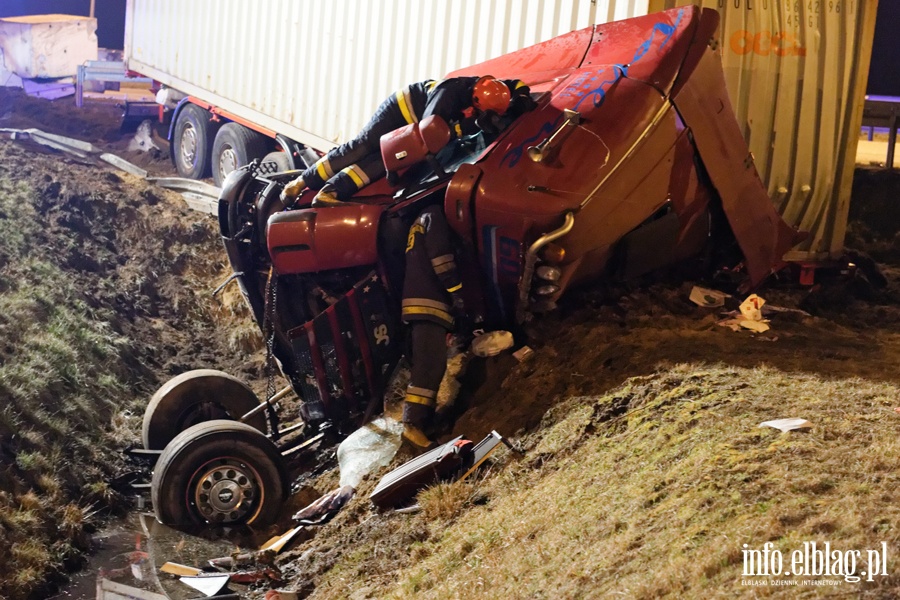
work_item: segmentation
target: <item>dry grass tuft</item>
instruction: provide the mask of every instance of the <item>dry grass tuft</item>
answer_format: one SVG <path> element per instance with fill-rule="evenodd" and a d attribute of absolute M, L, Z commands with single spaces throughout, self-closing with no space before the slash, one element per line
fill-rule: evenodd
<path fill-rule="evenodd" d="M 471 483 L 465 481 L 452 483 L 435 485 L 421 492 L 418 496 L 418 502 L 422 509 L 423 516 L 429 521 L 449 521 L 458 516 L 471 502 L 473 496 L 474 488 Z"/>

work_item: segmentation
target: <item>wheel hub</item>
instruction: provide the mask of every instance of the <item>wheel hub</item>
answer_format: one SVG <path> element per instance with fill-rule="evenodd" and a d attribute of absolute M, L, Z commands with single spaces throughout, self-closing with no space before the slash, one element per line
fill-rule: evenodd
<path fill-rule="evenodd" d="M 234 148 L 230 146 L 223 148 L 219 158 L 220 172 L 223 177 L 238 168 L 238 158 Z"/>
<path fill-rule="evenodd" d="M 250 513 L 259 494 L 259 485 L 255 475 L 250 468 L 242 464 L 223 463 L 212 467 L 201 474 L 195 487 L 195 503 L 200 513 L 206 520 L 214 522 L 232 522 L 241 520 Z"/>
<path fill-rule="evenodd" d="M 197 146 L 197 133 L 194 127 L 189 124 L 185 126 L 185 127 L 182 133 L 180 151 L 182 162 L 184 166 L 190 168 L 194 163 Z"/>

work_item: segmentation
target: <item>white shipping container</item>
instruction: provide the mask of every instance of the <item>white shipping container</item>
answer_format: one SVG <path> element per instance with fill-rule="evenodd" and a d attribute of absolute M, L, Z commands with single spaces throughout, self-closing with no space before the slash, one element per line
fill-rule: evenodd
<path fill-rule="evenodd" d="M 728 89 L 738 120 L 770 195 L 786 221 L 811 235 L 786 257 L 794 261 L 815 261 L 838 257 L 843 251 L 854 165 L 873 39 L 878 0 L 652 0 L 649 8 L 654 11 L 692 3 L 719 11 L 722 18 L 717 41 L 725 71 Z"/>
<path fill-rule="evenodd" d="M 246 120 L 323 151 L 354 136 L 369 119 L 380 102 L 405 84 L 430 78 L 439 78 L 447 73 L 587 26 L 647 13 L 648 0 L 403 0 L 364 2 L 357 0 L 127 0 L 125 50 L 128 68 L 151 77 L 168 86 L 218 106 Z"/>

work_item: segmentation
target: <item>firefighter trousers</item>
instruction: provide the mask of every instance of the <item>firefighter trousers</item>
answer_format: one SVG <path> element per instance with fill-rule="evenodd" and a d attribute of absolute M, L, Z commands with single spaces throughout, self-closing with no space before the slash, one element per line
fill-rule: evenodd
<path fill-rule="evenodd" d="M 447 366 L 446 328 L 434 322 L 422 320 L 410 322 L 411 338 L 411 377 L 406 393 L 403 411 L 403 422 L 410 424 L 424 430 L 432 426 L 437 400 L 437 394 Z"/>

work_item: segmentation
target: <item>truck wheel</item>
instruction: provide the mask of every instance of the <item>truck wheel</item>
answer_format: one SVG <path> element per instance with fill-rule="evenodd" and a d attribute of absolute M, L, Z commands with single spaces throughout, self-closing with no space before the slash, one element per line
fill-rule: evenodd
<path fill-rule="evenodd" d="M 222 183 L 227 175 L 234 170 L 249 163 L 254 159 L 262 158 L 268 153 L 269 139 L 261 134 L 237 123 L 227 123 L 221 127 L 216 135 L 212 150 L 212 171 L 215 184 L 221 187 Z"/>
<path fill-rule="evenodd" d="M 151 485 L 151 498 L 159 522 L 173 527 L 187 529 L 205 524 L 264 527 L 276 521 L 285 498 L 287 477 L 283 459 L 274 443 L 254 428 L 239 422 L 217 420 L 198 424 L 182 432 L 172 440 L 160 456 L 154 468 Z"/>
<path fill-rule="evenodd" d="M 165 383 L 152 397 L 144 414 L 142 434 L 144 449 L 161 450 L 179 433 L 198 423 L 218 419 L 238 420 L 245 414 L 259 405 L 259 399 L 248 386 L 236 378 L 221 371 L 209 369 L 200 369 L 183 373 Z M 266 414 L 260 411 L 248 421 L 249 425 L 262 432 L 266 432 Z"/>
<path fill-rule="evenodd" d="M 209 175 L 210 168 L 210 156 L 211 144 L 219 125 L 211 121 L 209 112 L 194 104 L 187 104 L 179 113 L 173 135 L 173 157 L 178 174 L 183 177 L 193 179 L 200 179 Z"/>

